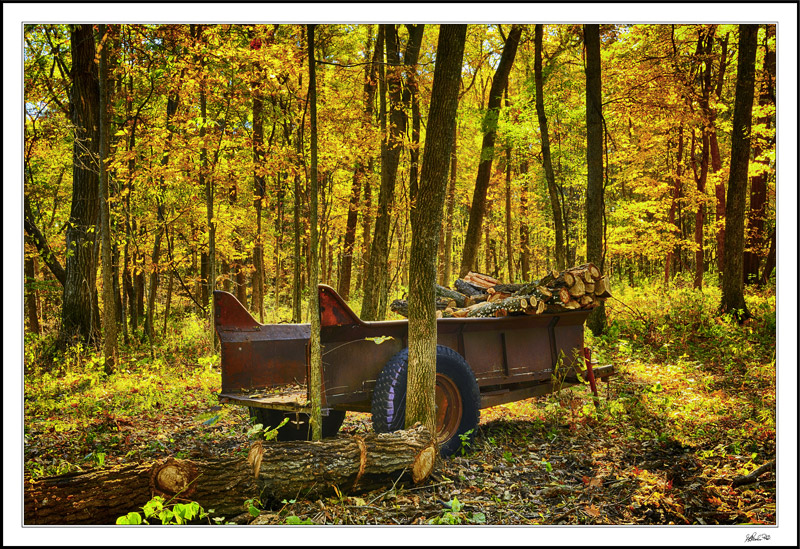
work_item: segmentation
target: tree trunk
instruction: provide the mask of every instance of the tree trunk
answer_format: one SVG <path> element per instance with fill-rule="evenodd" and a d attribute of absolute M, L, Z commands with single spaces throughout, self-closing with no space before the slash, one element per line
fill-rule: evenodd
<path fill-rule="evenodd" d="M 372 242 L 362 305 L 361 317 L 366 320 L 381 320 L 385 317 L 389 278 L 388 262 L 391 245 L 389 237 L 398 165 L 403 146 L 402 142 L 407 126 L 407 118 L 402 91 L 402 72 L 400 66 L 399 40 L 395 25 L 382 25 L 382 34 L 386 47 L 387 62 L 389 66 L 386 77 L 381 79 L 381 95 L 382 129 L 386 128 L 386 94 L 390 99 L 389 126 L 382 148 L 381 185 L 374 235 Z M 403 64 L 412 68 L 416 65 L 420 51 L 422 27 L 410 33 Z M 382 37 L 379 33 L 379 44 Z"/>
<path fill-rule="evenodd" d="M 455 203 L 455 190 L 457 178 L 457 140 L 458 130 L 456 127 L 453 143 L 453 149 L 451 153 L 451 161 L 448 185 L 446 199 L 446 211 L 444 225 L 443 268 L 442 285 L 448 285 L 451 277 L 452 265 L 453 231 L 453 219 Z"/>
<path fill-rule="evenodd" d="M 507 280 L 514 281 L 514 264 L 512 220 L 512 151 L 511 140 L 509 139 L 506 145 L 505 154 L 505 226 L 506 232 L 505 236 L 507 267 L 508 271 Z M 505 90 L 505 103 L 507 109 L 509 107 L 508 90 L 508 84 Z"/>
<path fill-rule="evenodd" d="M 743 275 L 745 284 L 760 283 L 759 275 L 761 258 L 765 257 L 766 249 L 765 227 L 767 198 L 767 183 L 770 173 L 769 160 L 762 158 L 765 138 L 760 136 L 755 141 L 753 148 L 753 158 L 760 171 L 751 177 L 750 208 L 747 224 L 746 242 L 743 263 Z M 759 105 L 763 112 L 768 106 L 773 104 L 774 93 L 773 84 L 775 75 L 776 53 L 769 49 L 769 38 L 774 35 L 774 25 L 767 25 L 767 32 L 765 36 L 765 56 L 759 94 Z M 758 125 L 769 128 L 772 122 L 771 115 L 764 113 L 755 120 Z"/>
<path fill-rule="evenodd" d="M 101 53 L 99 63 L 100 120 L 99 137 L 100 142 L 99 183 L 100 210 L 102 249 L 103 309 L 104 372 L 109 376 L 114 372 L 117 359 L 117 327 L 116 302 L 114 291 L 110 225 L 109 190 L 109 180 L 108 167 L 110 146 L 109 142 L 110 132 L 110 116 L 108 51 L 111 46 L 110 38 L 107 25 L 101 24 L 99 28 L 101 43 Z"/>
<path fill-rule="evenodd" d="M 96 53 L 92 25 L 71 25 L 70 34 L 72 61 L 72 83 L 70 109 L 71 120 L 74 125 L 72 203 L 66 231 L 66 246 L 65 275 L 62 304 L 61 325 L 58 338 L 59 347 L 64 348 L 77 338 L 84 343 L 94 342 L 99 330 L 99 319 L 94 316 L 96 284 L 95 226 L 97 222 L 99 203 L 99 178 L 96 163 L 99 156 L 99 87 L 95 57 Z"/>
<path fill-rule="evenodd" d="M 28 323 L 27 329 L 29 333 L 41 334 L 41 327 L 39 321 L 39 304 L 38 293 L 35 287 L 36 281 L 36 257 L 25 255 L 24 262 L 24 273 L 25 281 L 24 285 L 25 291 L 25 306 Z M 30 240 L 29 236 L 26 241 Z"/>
<path fill-rule="evenodd" d="M 319 294 L 317 289 L 319 281 L 318 228 L 318 156 L 316 88 L 315 51 L 314 41 L 315 37 L 315 24 L 307 26 L 309 84 L 310 124 L 310 153 L 311 157 L 309 181 L 310 211 L 310 272 L 309 287 L 310 291 L 308 312 L 310 320 L 308 393 L 312 406 L 311 416 L 312 440 L 319 441 L 322 436 L 321 409 L 322 395 L 322 358 L 321 354 Z"/>
<path fill-rule="evenodd" d="M 417 199 L 411 206 L 412 237 L 409 267 L 409 311 L 408 334 L 409 357 L 406 411 L 406 427 L 419 421 L 431 431 L 435 433 L 435 389 L 437 332 L 435 304 L 436 256 L 450 156 L 453 150 L 461 70 L 466 34 L 466 25 L 447 25 L 440 27 L 423 165 Z"/>
<path fill-rule="evenodd" d="M 255 195 L 254 200 L 254 205 L 256 217 L 256 234 L 253 249 L 253 263 L 255 268 L 252 279 L 253 310 L 258 312 L 260 321 L 264 323 L 264 311 L 263 304 L 265 280 L 265 273 L 262 228 L 262 211 L 266 204 L 266 186 L 265 177 L 263 173 L 265 156 L 264 145 L 263 118 L 263 99 L 259 80 L 262 74 L 259 66 L 257 66 L 255 82 L 253 84 L 253 103 L 252 107 L 253 125 L 253 157 L 254 167 L 253 174 Z"/>
<path fill-rule="evenodd" d="M 542 43 L 543 25 L 537 24 L 535 28 L 535 58 L 534 65 L 536 94 L 535 98 L 536 108 L 541 137 L 542 158 L 550 201 L 553 214 L 555 229 L 555 243 L 556 269 L 561 270 L 566 269 L 566 256 L 564 244 L 564 227 L 561 204 L 559 198 L 552 163 L 547 119 L 544 108 L 543 93 L 542 60 Z"/>
<path fill-rule="evenodd" d="M 725 199 L 725 185 L 721 177 L 715 186 L 716 211 L 715 219 L 716 223 L 717 263 L 718 270 L 722 273 L 724 252 L 724 223 L 726 206 Z M 722 166 L 715 123 L 717 113 L 709 108 L 711 114 L 710 121 L 710 136 L 711 172 L 716 173 L 720 171 Z M 728 33 L 721 43 L 722 49 L 717 76 L 716 94 L 717 100 L 721 98 L 727 64 Z"/>
<path fill-rule="evenodd" d="M 745 303 L 743 292 L 744 212 L 745 208 L 750 147 L 751 120 L 754 89 L 758 25 L 739 25 L 739 54 L 732 133 L 731 154 L 731 167 L 728 185 L 724 267 L 722 275 L 722 297 L 720 307 L 720 313 L 731 313 L 741 322 L 750 316 Z"/>
<path fill-rule="evenodd" d="M 434 441 L 429 430 L 420 427 L 379 435 L 372 433 L 363 436 L 340 436 L 319 442 L 253 443 L 247 459 L 229 458 L 199 461 L 169 458 L 159 462 L 124 465 L 90 472 L 45 478 L 25 483 L 24 504 L 24 525 L 89 524 L 114 524 L 117 518 L 131 512 L 141 512 L 141 507 L 157 494 L 174 503 L 196 501 L 205 509 L 215 509 L 214 516 L 232 517 L 247 511 L 245 500 L 259 497 L 266 505 L 279 506 L 282 499 L 296 497 L 299 493 L 308 498 L 334 495 L 336 489 L 351 494 L 397 483 L 401 472 L 412 472 L 405 482 L 421 483 L 431 474 L 434 464 Z"/>
<path fill-rule="evenodd" d="M 584 36 L 586 51 L 586 110 L 587 132 L 587 169 L 588 173 L 586 203 L 587 262 L 602 266 L 603 260 L 603 138 L 601 70 L 599 25 L 584 25 Z M 587 324 L 594 334 L 598 335 L 604 332 L 606 323 L 604 306 L 602 304 L 595 308 L 587 320 Z"/>
<path fill-rule="evenodd" d="M 300 216 L 301 200 L 300 177 L 298 173 L 294 177 L 294 206 L 293 219 L 294 231 L 293 254 L 293 281 L 292 304 L 292 323 L 301 323 L 302 314 L 301 307 L 302 307 L 301 256 L 301 227 Z"/>
<path fill-rule="evenodd" d="M 354 167 L 349 206 L 344 238 L 342 257 L 338 288 L 338 292 L 344 301 L 349 300 L 351 282 L 352 266 L 352 259 L 354 250 L 361 186 L 361 181 L 366 179 L 364 167 L 360 162 Z"/>
<path fill-rule="evenodd" d="M 483 137 L 479 163 L 469 220 L 461 263 L 459 270 L 459 277 L 463 277 L 471 270 L 474 265 L 480 245 L 480 236 L 486 209 L 486 199 L 491 173 L 499 114 L 503 90 L 507 84 L 508 78 L 516 53 L 523 27 L 519 25 L 512 25 L 491 85 L 487 109 L 482 122 Z"/>
<path fill-rule="evenodd" d="M 675 175 L 670 175 L 670 179 L 672 184 L 672 194 L 668 220 L 669 225 L 674 226 L 673 233 L 680 236 L 680 226 L 679 219 L 676 219 L 676 209 L 682 193 L 682 182 L 681 178 L 683 173 L 683 150 L 684 146 L 683 131 L 682 124 L 678 129 L 678 149 L 676 155 L 676 160 Z M 673 263 L 676 256 L 675 251 L 678 245 L 674 245 L 669 248 L 665 263 L 665 283 L 668 284 L 674 274 L 670 272 Z M 668 149 L 668 155 L 670 154 Z"/>
<path fill-rule="evenodd" d="M 530 276 L 530 236 L 528 224 L 528 184 L 525 178 L 520 193 L 520 226 L 519 224 L 520 236 L 521 260 L 520 264 L 521 276 L 522 280 L 529 280 Z M 520 170 L 522 174 L 527 174 L 528 170 L 528 162 L 524 159 Z"/>

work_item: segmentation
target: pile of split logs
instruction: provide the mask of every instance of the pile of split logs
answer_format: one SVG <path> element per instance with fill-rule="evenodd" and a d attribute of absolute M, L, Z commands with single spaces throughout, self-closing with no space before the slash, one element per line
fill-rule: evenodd
<path fill-rule="evenodd" d="M 471 272 L 455 281 L 455 290 L 436 285 L 437 318 L 461 317 L 499 317 L 513 315 L 552 313 L 578 309 L 591 309 L 611 295 L 608 280 L 594 264 L 584 264 L 561 272 L 553 271 L 538 281 L 522 284 L 505 284 L 487 275 Z M 395 300 L 390 307 L 392 312 L 408 317 L 408 304 L 406 300 Z"/>

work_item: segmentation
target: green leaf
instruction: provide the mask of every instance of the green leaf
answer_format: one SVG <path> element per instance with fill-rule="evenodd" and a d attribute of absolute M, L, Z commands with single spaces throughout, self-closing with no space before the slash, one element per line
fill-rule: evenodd
<path fill-rule="evenodd" d="M 116 522 L 116 524 L 125 525 L 139 525 L 143 524 L 141 515 L 137 512 L 130 512 L 125 516 L 119 517 Z"/>
<path fill-rule="evenodd" d="M 475 523 L 479 523 L 483 524 L 486 523 L 486 518 L 484 513 L 480 512 L 474 512 L 476 513 L 472 513 L 471 520 L 471 521 Z"/>

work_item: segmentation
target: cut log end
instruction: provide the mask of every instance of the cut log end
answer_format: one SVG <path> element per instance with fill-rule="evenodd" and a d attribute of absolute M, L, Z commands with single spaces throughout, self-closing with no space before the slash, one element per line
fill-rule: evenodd
<path fill-rule="evenodd" d="M 436 454 L 436 448 L 433 444 L 420 451 L 416 457 L 412 466 L 412 479 L 415 484 L 418 484 L 426 479 L 432 472 L 435 464 Z"/>

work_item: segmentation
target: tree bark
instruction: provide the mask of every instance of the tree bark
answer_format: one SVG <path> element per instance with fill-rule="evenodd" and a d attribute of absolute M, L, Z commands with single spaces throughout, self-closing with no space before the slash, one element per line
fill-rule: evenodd
<path fill-rule="evenodd" d="M 512 222 L 512 149 L 510 138 L 506 144 L 505 153 L 505 233 L 506 255 L 508 273 L 507 278 L 510 282 L 514 280 L 514 256 Z M 508 84 L 505 90 L 505 105 L 507 109 L 510 105 L 508 97 Z"/>
<path fill-rule="evenodd" d="M 458 128 L 456 127 L 453 143 L 453 149 L 451 153 L 451 161 L 445 206 L 443 254 L 442 263 L 443 263 L 441 285 L 448 285 L 451 277 L 452 263 L 453 231 L 453 218 L 455 202 L 455 190 L 457 175 L 457 144 Z"/>
<path fill-rule="evenodd" d="M 411 215 L 412 235 L 409 275 L 410 279 L 408 332 L 409 358 L 406 405 L 406 427 L 420 421 L 430 432 L 435 432 L 435 389 L 437 333 L 435 303 L 436 257 L 450 157 L 453 148 L 461 71 L 466 35 L 466 25 L 448 25 L 440 27 L 423 165 L 416 201 L 412 203 Z"/>
<path fill-rule="evenodd" d="M 380 320 L 385 319 L 389 278 L 388 267 L 388 260 L 391 247 L 389 237 L 398 165 L 403 146 L 402 142 L 407 126 L 407 117 L 402 89 L 402 72 L 400 66 L 399 39 L 394 25 L 382 25 L 383 35 L 389 69 L 386 73 L 384 88 L 390 100 L 389 127 L 382 148 L 381 185 L 374 235 L 372 242 L 362 305 L 361 317 L 366 320 Z M 414 67 L 418 59 L 421 43 L 422 27 L 410 34 L 403 62 L 407 67 Z M 385 94 L 381 90 L 381 112 L 386 113 Z M 385 131 L 386 118 L 384 114 L 382 123 Z"/>
<path fill-rule="evenodd" d="M 58 339 L 59 346 L 64 348 L 77 338 L 85 343 L 93 342 L 99 331 L 99 319 L 94 316 L 96 287 L 95 225 L 97 221 L 99 204 L 99 180 L 97 162 L 99 155 L 99 87 L 95 57 L 95 45 L 92 25 L 71 25 L 70 36 L 72 59 L 72 84 L 70 108 L 71 120 L 75 128 L 75 137 L 73 147 L 73 186 L 70 216 L 66 231 L 66 254 L 61 323 Z"/>
<path fill-rule="evenodd" d="M 599 25 L 584 25 L 584 36 L 586 51 L 586 97 L 587 145 L 587 168 L 588 174 L 586 204 L 587 261 L 602 266 L 603 254 L 603 137 L 601 69 Z M 595 308 L 587 320 L 587 324 L 594 334 L 598 335 L 604 332 L 606 323 L 603 303 Z"/>
<path fill-rule="evenodd" d="M 561 270 L 566 269 L 566 256 L 564 244 L 564 227 L 561 204 L 559 198 L 552 164 L 548 126 L 543 99 L 542 54 L 542 45 L 543 25 L 537 24 L 535 28 L 535 59 L 534 64 L 536 96 L 535 102 L 541 137 L 541 147 L 543 164 L 555 227 L 555 243 L 556 269 Z"/>
<path fill-rule="evenodd" d="M 307 25 L 309 88 L 310 120 L 310 152 L 311 156 L 309 182 L 310 208 L 310 277 L 309 281 L 310 295 L 308 307 L 310 322 L 309 361 L 309 376 L 308 384 L 309 396 L 312 406 L 311 416 L 312 440 L 319 441 L 322 437 L 321 409 L 322 395 L 322 361 L 321 352 L 319 294 L 317 290 L 319 281 L 318 210 L 318 153 L 315 56 L 315 25 Z"/>
<path fill-rule="evenodd" d="M 744 214 L 746 198 L 748 166 L 749 162 L 751 122 L 755 77 L 755 62 L 757 43 L 758 25 L 739 25 L 739 55 L 733 121 L 731 151 L 731 167 L 728 186 L 725 232 L 724 268 L 722 275 L 722 296 L 719 313 L 731 313 L 740 323 L 750 316 L 744 299 L 743 288 Z"/>
<path fill-rule="evenodd" d="M 260 322 L 264 322 L 264 309 L 263 304 L 264 298 L 265 274 L 262 227 L 262 211 L 266 204 L 266 186 L 265 177 L 263 173 L 265 156 L 264 145 L 263 112 L 263 96 L 260 86 L 261 68 L 257 63 L 256 68 L 256 77 L 253 83 L 253 102 L 252 106 L 253 126 L 253 157 L 254 167 L 253 171 L 254 189 L 254 205 L 256 217 L 256 234 L 253 249 L 253 261 L 255 269 L 252 280 L 252 308 L 259 313 Z"/>
<path fill-rule="evenodd" d="M 199 461 L 169 458 L 160 462 L 125 465 L 82 473 L 26 481 L 24 497 L 24 525 L 91 524 L 114 524 L 117 518 L 131 512 L 140 512 L 143 505 L 155 494 L 176 502 L 196 501 L 205 509 L 215 509 L 214 515 L 232 517 L 246 511 L 245 499 L 258 498 L 267 505 L 280 505 L 281 499 L 297 497 L 298 492 L 309 498 L 334 495 L 336 486 L 340 493 L 358 493 L 397 482 L 401 471 L 406 482 L 420 483 L 428 477 L 434 466 L 434 442 L 429 430 L 419 426 L 412 429 L 383 434 L 370 433 L 364 436 L 340 436 L 319 442 L 253 443 L 248 459 L 230 458 Z"/>
<path fill-rule="evenodd" d="M 765 228 L 767 197 L 767 183 L 770 173 L 769 161 L 762 157 L 765 142 L 765 138 L 759 136 L 754 142 L 752 158 L 760 170 L 750 178 L 751 187 L 750 194 L 750 209 L 747 221 L 746 241 L 743 262 L 743 275 L 745 284 L 760 283 L 759 273 L 761 260 L 765 255 L 765 248 L 766 241 Z M 763 113 L 756 119 L 757 124 L 766 128 L 770 127 L 772 120 L 768 113 L 763 112 L 766 108 L 774 103 L 774 83 L 776 64 L 776 53 L 769 48 L 769 38 L 774 35 L 774 25 L 766 25 L 767 31 L 765 35 L 765 56 L 763 66 L 763 75 L 760 82 L 759 105 Z"/>
<path fill-rule="evenodd" d="M 481 229 L 486 211 L 486 198 L 491 172 L 499 113 L 503 90 L 506 86 L 509 74 L 515 58 L 522 31 L 522 25 L 513 25 L 505 43 L 499 64 L 492 81 L 487 108 L 482 124 L 483 137 L 479 163 L 469 220 L 461 263 L 459 270 L 459 278 L 464 276 L 473 268 L 480 244 Z"/>
<path fill-rule="evenodd" d="M 28 322 L 27 327 L 28 331 L 37 335 L 41 334 L 41 328 L 39 320 L 39 301 L 38 292 L 35 288 L 36 281 L 36 261 L 35 256 L 31 257 L 27 253 L 24 259 L 24 265 L 25 309 Z M 26 242 L 31 238 L 26 237 Z"/>
<path fill-rule="evenodd" d="M 108 169 L 110 145 L 110 117 L 108 50 L 112 46 L 106 25 L 100 24 L 99 29 L 101 50 L 99 64 L 100 120 L 99 136 L 100 146 L 99 166 L 100 226 L 102 245 L 103 310 L 104 371 L 108 376 L 114 372 L 117 359 L 117 339 L 116 302 L 114 293 L 109 200 L 109 176 Z"/>

